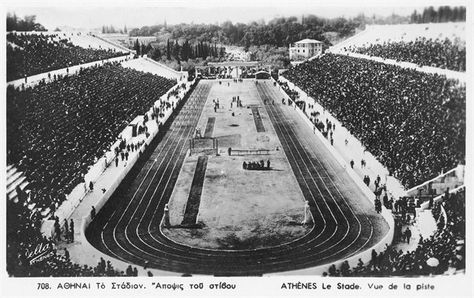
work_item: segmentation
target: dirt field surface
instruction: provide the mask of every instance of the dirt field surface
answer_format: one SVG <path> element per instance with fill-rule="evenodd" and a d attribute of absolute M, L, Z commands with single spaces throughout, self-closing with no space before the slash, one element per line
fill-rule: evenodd
<path fill-rule="evenodd" d="M 240 83 L 220 84 L 216 81 L 213 85 L 198 125 L 203 132 L 210 117 L 216 117 L 212 137 L 219 139 L 219 156 L 209 156 L 203 187 L 196 228 L 185 228 L 179 225 L 183 219 L 197 162 L 198 156 L 194 155 L 187 157 L 184 163 L 169 203 L 171 224 L 173 228 L 163 229 L 163 233 L 172 240 L 180 244 L 203 248 L 231 250 L 254 249 L 281 245 L 300 238 L 310 231 L 312 225 L 301 226 L 304 215 L 304 198 L 267 114 L 259 98 L 254 81 L 245 81 Z M 243 170 L 243 162 L 259 162 L 263 160 L 265 168 L 270 160 L 270 170 Z M 237 154 L 236 150 L 257 149 L 269 149 L 268 154 L 260 154 L 228 155 L 229 146 Z M 265 132 L 258 132 L 252 110 L 258 110 L 262 122 L 265 128 Z M 237 107 L 236 102 L 231 103 L 237 95 L 242 102 L 242 107 Z M 214 110 L 216 100 L 219 100 L 219 109 Z"/>
<path fill-rule="evenodd" d="M 354 182 L 345 168 L 341 165 L 293 107 L 281 103 L 281 91 L 268 80 L 261 80 L 256 87 L 253 79 L 231 84 L 202 80 L 176 114 L 175 119 L 166 125 L 86 230 L 86 238 L 93 246 L 109 256 L 140 266 L 185 274 L 205 274 L 223 276 L 245 276 L 307 269 L 306 274 L 311 274 L 311 268 L 330 264 L 369 249 L 386 235 L 389 227 L 382 217 L 374 211 L 373 203 Z M 200 139 L 200 146 L 219 143 L 219 156 L 213 148 L 190 156 L 190 146 L 197 128 L 204 134 L 210 117 L 215 117 L 214 127 L 207 132 L 217 139 Z M 242 170 L 243 161 L 262 161 L 271 160 L 270 170 Z M 298 224 L 303 218 L 303 198 L 307 200 L 315 225 L 306 227 Z M 257 106 L 265 131 L 259 134 L 250 108 Z M 208 155 L 207 163 L 196 173 L 197 160 L 205 151 Z M 172 227 L 164 227 L 165 208 L 169 203 Z M 233 96 L 239 96 L 243 107 L 229 106 Z M 257 150 L 265 155 L 242 155 L 250 149 Z M 182 226 L 184 212 L 190 215 L 190 220 Z M 190 208 L 186 211 L 190 193 L 192 198 Z M 220 107 L 213 110 L 218 98 Z M 232 147 L 232 155 L 228 156 L 228 147 Z"/>

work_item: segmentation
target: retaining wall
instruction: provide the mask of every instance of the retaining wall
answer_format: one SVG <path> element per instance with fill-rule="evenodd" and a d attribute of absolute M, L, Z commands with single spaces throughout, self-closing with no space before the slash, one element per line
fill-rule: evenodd
<path fill-rule="evenodd" d="M 380 175 L 382 184 L 386 184 L 389 195 L 395 198 L 401 197 L 406 195 L 406 191 L 399 181 L 393 177 L 389 176 L 389 172 L 370 152 L 366 151 L 365 146 L 346 129 L 338 120 L 315 100 L 293 83 L 282 76 L 280 76 L 280 81 L 286 82 L 290 88 L 296 90 L 300 95 L 300 99 L 306 102 L 307 108 L 309 103 L 315 107 L 312 111 L 320 112 L 320 117 L 324 117 L 336 125 L 336 130 L 335 135 L 344 135 L 350 145 L 351 157 L 356 163 L 362 159 L 366 160 L 366 168 L 370 168 L 374 172 Z M 309 119 L 307 115 L 298 108 L 300 114 L 307 120 L 304 121 L 313 128 L 314 124 Z M 337 151 L 336 146 L 330 146 L 329 141 L 323 137 L 323 142 L 331 147 L 331 151 Z M 280 88 L 281 92 L 289 99 L 291 98 Z M 343 161 L 341 152 L 338 152 L 341 157 L 342 162 Z M 348 166 L 347 161 L 342 166 Z M 362 178 L 355 179 L 359 180 L 363 183 Z M 357 175 L 353 170 L 352 172 Z"/>
<path fill-rule="evenodd" d="M 389 226 L 389 231 L 383 238 L 381 241 L 371 247 L 348 258 L 316 267 L 305 269 L 272 274 L 268 275 L 305 275 L 309 274 L 316 275 L 321 275 L 328 270 L 331 265 L 335 264 L 338 269 L 342 263 L 347 260 L 351 268 L 356 266 L 360 258 L 366 265 L 371 259 L 371 253 L 373 249 L 378 253 L 385 251 L 385 247 L 392 244 L 394 233 L 394 220 L 391 211 L 382 206 L 382 210 L 381 214 L 386 222 Z M 326 147 L 333 156 L 346 170 L 349 175 L 362 192 L 365 194 L 367 198 L 372 204 L 375 198 L 374 194 L 367 186 L 352 168 L 348 167 L 346 163 L 341 155 L 317 129 L 315 134 Z M 296 105 L 290 97 L 286 94 L 282 88 L 279 88 L 282 94 L 288 101 L 292 101 L 298 113 L 309 127 L 311 129 L 313 129 L 314 125 L 306 115 Z M 276 82 L 275 81 L 272 77 L 272 82 Z"/>
<path fill-rule="evenodd" d="M 127 164 L 120 173 L 119 176 L 107 190 L 100 199 L 94 204 L 97 214 L 112 195 L 128 173 L 133 167 L 137 161 L 140 155 L 135 153 L 129 160 Z M 156 126 L 156 129 L 148 130 L 150 134 L 148 138 L 146 138 L 144 144 L 142 144 L 138 150 L 142 153 L 146 147 L 151 143 L 160 130 Z M 85 230 L 91 221 L 90 214 L 86 214 L 83 218 L 81 226 L 81 233 L 85 238 Z M 180 94 L 181 95 L 176 102 L 176 106 L 180 104 L 187 92 L 192 92 L 193 88 L 191 88 L 195 81 L 187 83 L 185 91 Z M 164 124 L 166 122 L 174 111 L 170 109 L 165 116 Z"/>
<path fill-rule="evenodd" d="M 55 215 L 59 217 L 61 223 L 63 218 L 69 218 L 82 201 L 89 191 L 88 186 L 90 182 L 95 182 L 103 173 L 108 166 L 112 163 L 115 158 L 115 148 L 118 147 L 121 141 L 120 137 L 128 142 L 132 139 L 132 129 L 128 125 L 121 133 L 119 138 L 101 158 L 89 169 L 88 173 L 84 176 L 85 182 L 78 184 L 67 197 L 60 207 L 56 210 Z M 98 211 L 104 206 L 100 202 L 109 198 L 129 171 L 133 166 L 138 158 L 138 155 L 131 154 L 126 167 L 124 167 L 116 183 L 108 187 L 101 200 L 97 203 L 96 210 Z M 140 151 L 153 140 L 159 131 L 158 126 L 154 120 L 151 120 L 151 115 L 153 111 L 153 106 L 146 113 L 150 119 L 147 123 L 149 138 L 142 137 L 145 142 L 139 149 Z M 190 90 L 191 86 L 194 82 L 188 82 L 185 89 L 180 91 L 177 97 L 171 97 L 169 101 L 173 103 L 175 108 L 180 103 L 186 92 Z M 52 236 L 54 232 L 54 220 L 44 220 L 42 228 L 42 232 L 47 236 Z M 155 101 L 154 106 L 159 106 L 161 101 L 168 101 L 168 93 L 178 88 L 180 84 L 177 84 L 161 96 L 159 100 Z M 165 111 L 165 116 L 159 121 L 164 124 L 175 110 L 171 108 Z M 131 123 L 140 123 L 143 127 L 143 121 L 144 115 L 138 115 Z"/>

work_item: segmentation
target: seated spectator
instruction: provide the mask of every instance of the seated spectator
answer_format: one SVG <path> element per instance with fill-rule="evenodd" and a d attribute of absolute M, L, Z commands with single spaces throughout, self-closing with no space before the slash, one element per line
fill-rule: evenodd
<path fill-rule="evenodd" d="M 415 63 L 421 66 L 429 66 L 457 71 L 466 72 L 466 45 L 458 42 L 453 42 L 447 38 L 443 40 L 435 39 L 428 39 L 424 37 L 420 37 L 413 41 L 385 42 L 382 44 L 372 44 L 360 47 L 350 47 L 348 50 L 352 52 L 399 61 Z"/>
<path fill-rule="evenodd" d="M 434 74 L 429 74 L 369 60 L 331 54 L 326 54 L 320 58 L 299 65 L 284 73 L 285 77 L 306 92 L 328 110 L 389 170 L 390 174 L 398 178 L 405 187 L 411 188 L 455 167 L 465 159 L 466 88 L 457 81 Z"/>
<path fill-rule="evenodd" d="M 15 33 L 7 33 L 7 81 L 23 78 L 30 76 L 76 65 L 127 55 L 128 53 L 111 50 L 84 48 L 74 45 L 67 39 L 59 34 L 48 35 L 46 34 L 37 34 Z"/>
<path fill-rule="evenodd" d="M 330 276 L 400 276 L 417 275 L 440 274 L 451 273 L 458 270 L 465 270 L 465 188 L 443 200 L 442 204 L 445 210 L 447 219 L 445 225 L 440 226 L 438 230 L 432 236 L 425 239 L 422 238 L 418 241 L 418 245 L 414 251 L 404 252 L 395 250 L 393 246 L 387 246 L 385 251 L 381 252 L 378 256 L 372 252 L 372 259 L 370 264 L 364 265 L 359 262 L 353 270 L 347 270 L 347 265 L 344 263 L 340 270 L 336 270 L 335 265 L 331 265 L 328 271 Z M 435 258 L 440 263 L 434 267 L 427 261 L 431 258 Z"/>
<path fill-rule="evenodd" d="M 41 83 L 33 88 L 27 88 L 20 90 L 9 87 L 7 91 L 7 162 L 16 166 L 18 170 L 23 172 L 31 186 L 28 200 L 35 203 L 39 211 L 48 213 L 60 206 L 72 189 L 85 180 L 84 176 L 95 162 L 100 159 L 117 139 L 120 132 L 137 116 L 146 113 L 156 100 L 174 85 L 175 81 L 154 75 L 122 67 L 117 63 L 107 63 L 103 66 L 83 69 L 80 73 L 45 84 Z M 163 100 L 163 105 L 159 108 L 160 114 L 171 107 Z"/>
<path fill-rule="evenodd" d="M 66 249 L 61 254 L 56 250 L 56 244 L 53 240 L 48 239 L 41 234 L 41 215 L 37 212 L 31 212 L 26 204 L 7 200 L 8 219 L 7 222 L 7 271 L 9 276 L 20 277 L 52 277 L 87 276 L 124 276 L 124 274 L 114 269 L 109 260 L 106 267 L 102 267 L 100 262 L 97 267 L 92 267 L 85 265 L 81 266 L 72 262 Z M 42 254 L 42 259 L 33 253 L 39 247 L 47 253 Z"/>

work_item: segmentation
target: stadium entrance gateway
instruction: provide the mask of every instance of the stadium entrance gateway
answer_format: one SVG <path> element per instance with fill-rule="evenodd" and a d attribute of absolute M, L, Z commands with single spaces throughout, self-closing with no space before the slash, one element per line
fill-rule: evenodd
<path fill-rule="evenodd" d="M 227 61 L 225 62 L 211 62 L 206 66 L 196 66 L 196 77 L 200 77 L 206 79 L 214 79 L 237 78 L 260 78 L 265 79 L 270 77 L 271 71 L 271 66 L 258 61 L 242 62 L 244 61 Z"/>

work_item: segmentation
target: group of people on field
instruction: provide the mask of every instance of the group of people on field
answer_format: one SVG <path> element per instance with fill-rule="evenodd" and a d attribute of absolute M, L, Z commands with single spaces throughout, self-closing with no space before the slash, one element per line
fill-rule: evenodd
<path fill-rule="evenodd" d="M 242 165 L 242 168 L 245 170 L 269 170 L 271 165 L 271 164 L 270 160 L 267 160 L 266 164 L 264 160 L 259 160 L 261 161 L 244 161 Z"/>

